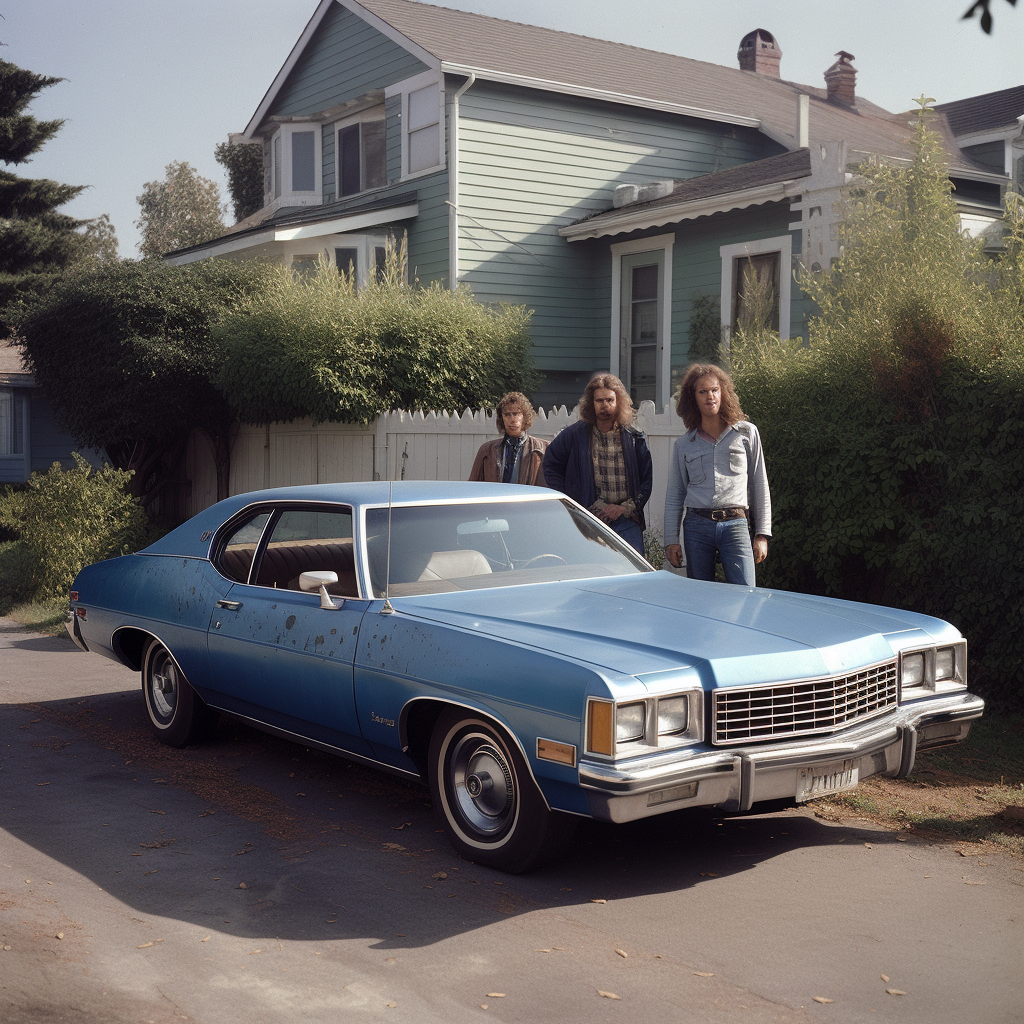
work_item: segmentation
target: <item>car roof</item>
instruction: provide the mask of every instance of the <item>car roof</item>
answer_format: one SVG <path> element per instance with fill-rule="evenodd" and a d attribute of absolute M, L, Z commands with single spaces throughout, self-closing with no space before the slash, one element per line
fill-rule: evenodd
<path fill-rule="evenodd" d="M 266 503 L 321 502 L 351 505 L 357 517 L 362 508 L 386 505 L 390 502 L 395 506 L 480 500 L 533 500 L 564 496 L 543 487 L 478 482 L 426 481 L 371 481 L 331 483 L 274 488 L 238 494 L 210 506 L 145 549 L 146 553 L 208 558 L 212 536 L 224 522 L 251 505 Z"/>

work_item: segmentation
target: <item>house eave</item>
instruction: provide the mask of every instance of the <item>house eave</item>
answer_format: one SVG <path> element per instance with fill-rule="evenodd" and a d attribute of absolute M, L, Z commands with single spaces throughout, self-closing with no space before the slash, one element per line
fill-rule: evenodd
<path fill-rule="evenodd" d="M 213 240 L 203 245 L 167 253 L 162 259 L 178 266 L 206 259 L 227 256 L 270 244 L 365 231 L 371 228 L 417 217 L 419 212 L 418 202 L 355 213 L 309 223 L 291 224 L 258 228 Z"/>
<path fill-rule="evenodd" d="M 390 25 L 353 0 L 322 0 L 317 8 L 264 97 L 242 134 L 247 139 L 252 139 L 262 124 L 285 82 L 332 4 L 337 2 L 391 40 L 397 43 L 427 66 L 435 70 L 441 65 L 437 57 L 397 31 Z"/>
<path fill-rule="evenodd" d="M 799 178 L 739 191 L 700 199 L 666 204 L 634 211 L 626 210 L 621 213 L 601 215 L 601 222 L 586 221 L 560 228 L 558 233 L 569 242 L 604 237 L 665 226 L 679 222 L 783 200 L 791 198 L 790 188 Z"/>
<path fill-rule="evenodd" d="M 648 97 L 576 85 L 552 80 L 506 73 L 459 63 L 441 62 L 441 72 L 468 77 L 472 73 L 477 79 L 608 102 L 683 115 L 713 121 L 758 129 L 762 127 L 760 119 L 658 100 Z"/>

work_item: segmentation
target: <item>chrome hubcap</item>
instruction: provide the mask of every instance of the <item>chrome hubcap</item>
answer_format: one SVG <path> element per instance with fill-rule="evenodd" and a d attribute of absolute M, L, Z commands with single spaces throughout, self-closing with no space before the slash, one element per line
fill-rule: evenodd
<path fill-rule="evenodd" d="M 154 656 L 151 673 L 150 692 L 154 711 L 162 720 L 169 720 L 173 715 L 176 705 L 179 685 L 176 665 L 164 651 Z"/>
<path fill-rule="evenodd" d="M 456 742 L 450 761 L 450 774 L 455 800 L 465 822 L 477 832 L 492 835 L 504 829 L 515 816 L 517 805 L 515 780 L 505 754 L 489 737 L 471 733 Z"/>

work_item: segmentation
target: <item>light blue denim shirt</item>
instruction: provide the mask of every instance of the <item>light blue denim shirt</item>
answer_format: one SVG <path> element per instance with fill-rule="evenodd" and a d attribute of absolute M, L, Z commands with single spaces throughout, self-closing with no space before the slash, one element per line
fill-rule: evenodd
<path fill-rule="evenodd" d="M 757 428 L 751 422 L 741 421 L 725 430 L 714 444 L 706 440 L 695 430 L 681 436 L 674 442 L 665 504 L 664 545 L 681 544 L 680 528 L 685 507 L 707 508 L 747 507 L 755 535 L 771 536 L 771 503 L 762 446 Z"/>

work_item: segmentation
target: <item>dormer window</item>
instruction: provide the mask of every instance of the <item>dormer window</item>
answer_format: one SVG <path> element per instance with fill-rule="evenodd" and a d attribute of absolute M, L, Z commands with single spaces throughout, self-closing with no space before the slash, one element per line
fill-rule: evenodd
<path fill-rule="evenodd" d="M 304 205 L 321 202 L 321 130 L 319 125 L 311 123 L 283 124 L 272 138 L 271 147 L 271 162 L 272 200 L 279 205 Z"/>

